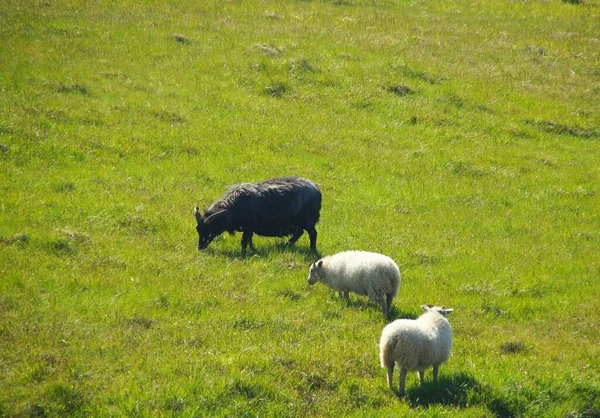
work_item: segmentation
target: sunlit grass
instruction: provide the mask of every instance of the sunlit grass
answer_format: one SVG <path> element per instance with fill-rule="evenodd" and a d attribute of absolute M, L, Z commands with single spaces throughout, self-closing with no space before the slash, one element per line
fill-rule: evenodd
<path fill-rule="evenodd" d="M 594 416 L 600 413 L 598 325 L 600 149 L 597 2 L 435 2 L 291 1 L 285 2 L 119 3 L 8 3 L 0 5 L 0 349 L 0 416 L 126 415 L 243 416 L 385 416 L 403 414 L 423 416 Z M 260 180 L 279 175 L 303 175 L 318 183 L 324 195 L 317 247 L 323 255 L 354 248 L 385 253 L 399 263 L 404 281 L 391 313 L 398 317 L 415 318 L 422 303 L 452 305 L 455 348 L 437 383 L 419 387 L 416 375 L 408 377 L 405 400 L 388 391 L 376 344 L 384 324 L 376 306 L 354 295 L 348 303 L 326 288 L 305 284 L 311 258 L 307 235 L 290 250 L 283 239 L 255 237 L 256 252 L 242 259 L 239 235 L 218 237 L 205 252 L 198 252 L 192 207 L 206 207 L 235 182 Z"/>

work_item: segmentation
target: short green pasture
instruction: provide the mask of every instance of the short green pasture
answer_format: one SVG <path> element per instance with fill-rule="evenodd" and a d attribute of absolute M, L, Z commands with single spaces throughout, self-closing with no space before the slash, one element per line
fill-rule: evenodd
<path fill-rule="evenodd" d="M 343 416 L 600 417 L 600 4 L 596 1 L 366 1 L 66 1 L 0 0 L 0 416 Z M 324 196 L 317 247 L 324 255 L 355 248 L 390 255 L 400 266 L 404 283 L 392 310 L 394 317 L 415 318 L 424 302 L 453 307 L 454 350 L 438 381 L 419 387 L 417 375 L 409 375 L 407 396 L 401 400 L 388 390 L 376 347 L 384 321 L 375 304 L 355 295 L 346 303 L 326 287 L 305 283 L 311 258 L 306 234 L 292 249 L 281 239 L 254 237 L 257 252 L 240 257 L 240 235 L 218 237 L 205 252 L 198 252 L 193 206 L 207 207 L 233 183 L 300 174 L 318 183 Z"/>

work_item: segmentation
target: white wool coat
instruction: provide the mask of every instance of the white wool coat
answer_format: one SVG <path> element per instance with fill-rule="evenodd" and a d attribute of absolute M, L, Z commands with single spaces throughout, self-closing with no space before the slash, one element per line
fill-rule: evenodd
<path fill-rule="evenodd" d="M 346 251 L 322 258 L 323 266 L 321 270 L 324 275 L 322 282 L 330 288 L 343 292 L 350 292 L 374 298 L 378 295 L 389 295 L 393 298 L 397 295 L 401 280 L 400 272 L 398 266 L 390 257 L 377 253 L 361 251 Z"/>
<path fill-rule="evenodd" d="M 432 310 L 423 314 L 415 320 L 399 319 L 387 325 L 383 330 L 380 342 L 380 359 L 382 367 L 389 367 L 395 363 L 401 368 L 411 371 L 422 371 L 429 367 L 441 364 L 448 360 L 452 346 L 452 332 L 448 319 L 441 314 Z"/>

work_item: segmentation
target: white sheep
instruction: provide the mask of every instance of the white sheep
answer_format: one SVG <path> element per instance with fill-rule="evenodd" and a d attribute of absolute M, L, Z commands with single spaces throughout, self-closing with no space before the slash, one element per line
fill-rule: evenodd
<path fill-rule="evenodd" d="M 367 296 L 379 304 L 384 315 L 387 319 L 393 298 L 397 295 L 401 280 L 400 272 L 396 263 L 390 258 L 382 254 L 360 251 L 345 251 L 317 260 L 311 265 L 307 283 L 311 285 L 319 281 L 333 289 L 339 291 L 340 296 L 348 299 L 351 292 L 361 295 Z"/>
<path fill-rule="evenodd" d="M 408 371 L 418 371 L 421 384 L 424 380 L 425 369 L 433 366 L 433 380 L 437 381 L 440 365 L 448 360 L 452 345 L 452 331 L 447 316 L 454 309 L 422 304 L 422 308 L 425 312 L 417 320 L 403 319 L 398 319 L 384 327 L 380 341 L 380 360 L 382 368 L 387 368 L 387 380 L 389 387 L 393 391 L 392 385 L 394 366 L 398 364 L 400 372 L 400 380 L 399 395 L 403 396 L 405 392 L 405 382 Z"/>

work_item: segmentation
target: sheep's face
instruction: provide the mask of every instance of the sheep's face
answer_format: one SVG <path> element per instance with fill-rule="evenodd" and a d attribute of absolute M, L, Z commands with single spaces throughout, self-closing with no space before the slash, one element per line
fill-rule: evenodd
<path fill-rule="evenodd" d="M 212 233 L 207 225 L 203 222 L 199 222 L 196 227 L 199 237 L 198 250 L 204 250 L 217 235 Z"/>
<path fill-rule="evenodd" d="M 324 276 L 323 268 L 323 261 L 321 260 L 317 260 L 319 261 L 314 262 L 310 267 L 308 279 L 308 285 L 312 285 L 321 280 L 323 280 Z"/>
<path fill-rule="evenodd" d="M 202 217 L 197 207 L 195 207 L 194 213 L 197 223 L 196 229 L 199 235 L 198 250 L 203 250 L 208 247 L 212 240 L 223 232 L 223 228 L 220 227 L 222 212 L 206 217 Z"/>
<path fill-rule="evenodd" d="M 450 308 L 446 308 L 442 306 L 427 305 L 423 305 L 421 306 L 424 312 L 436 312 L 440 314 L 445 317 L 452 312 L 453 312 L 454 309 Z"/>

